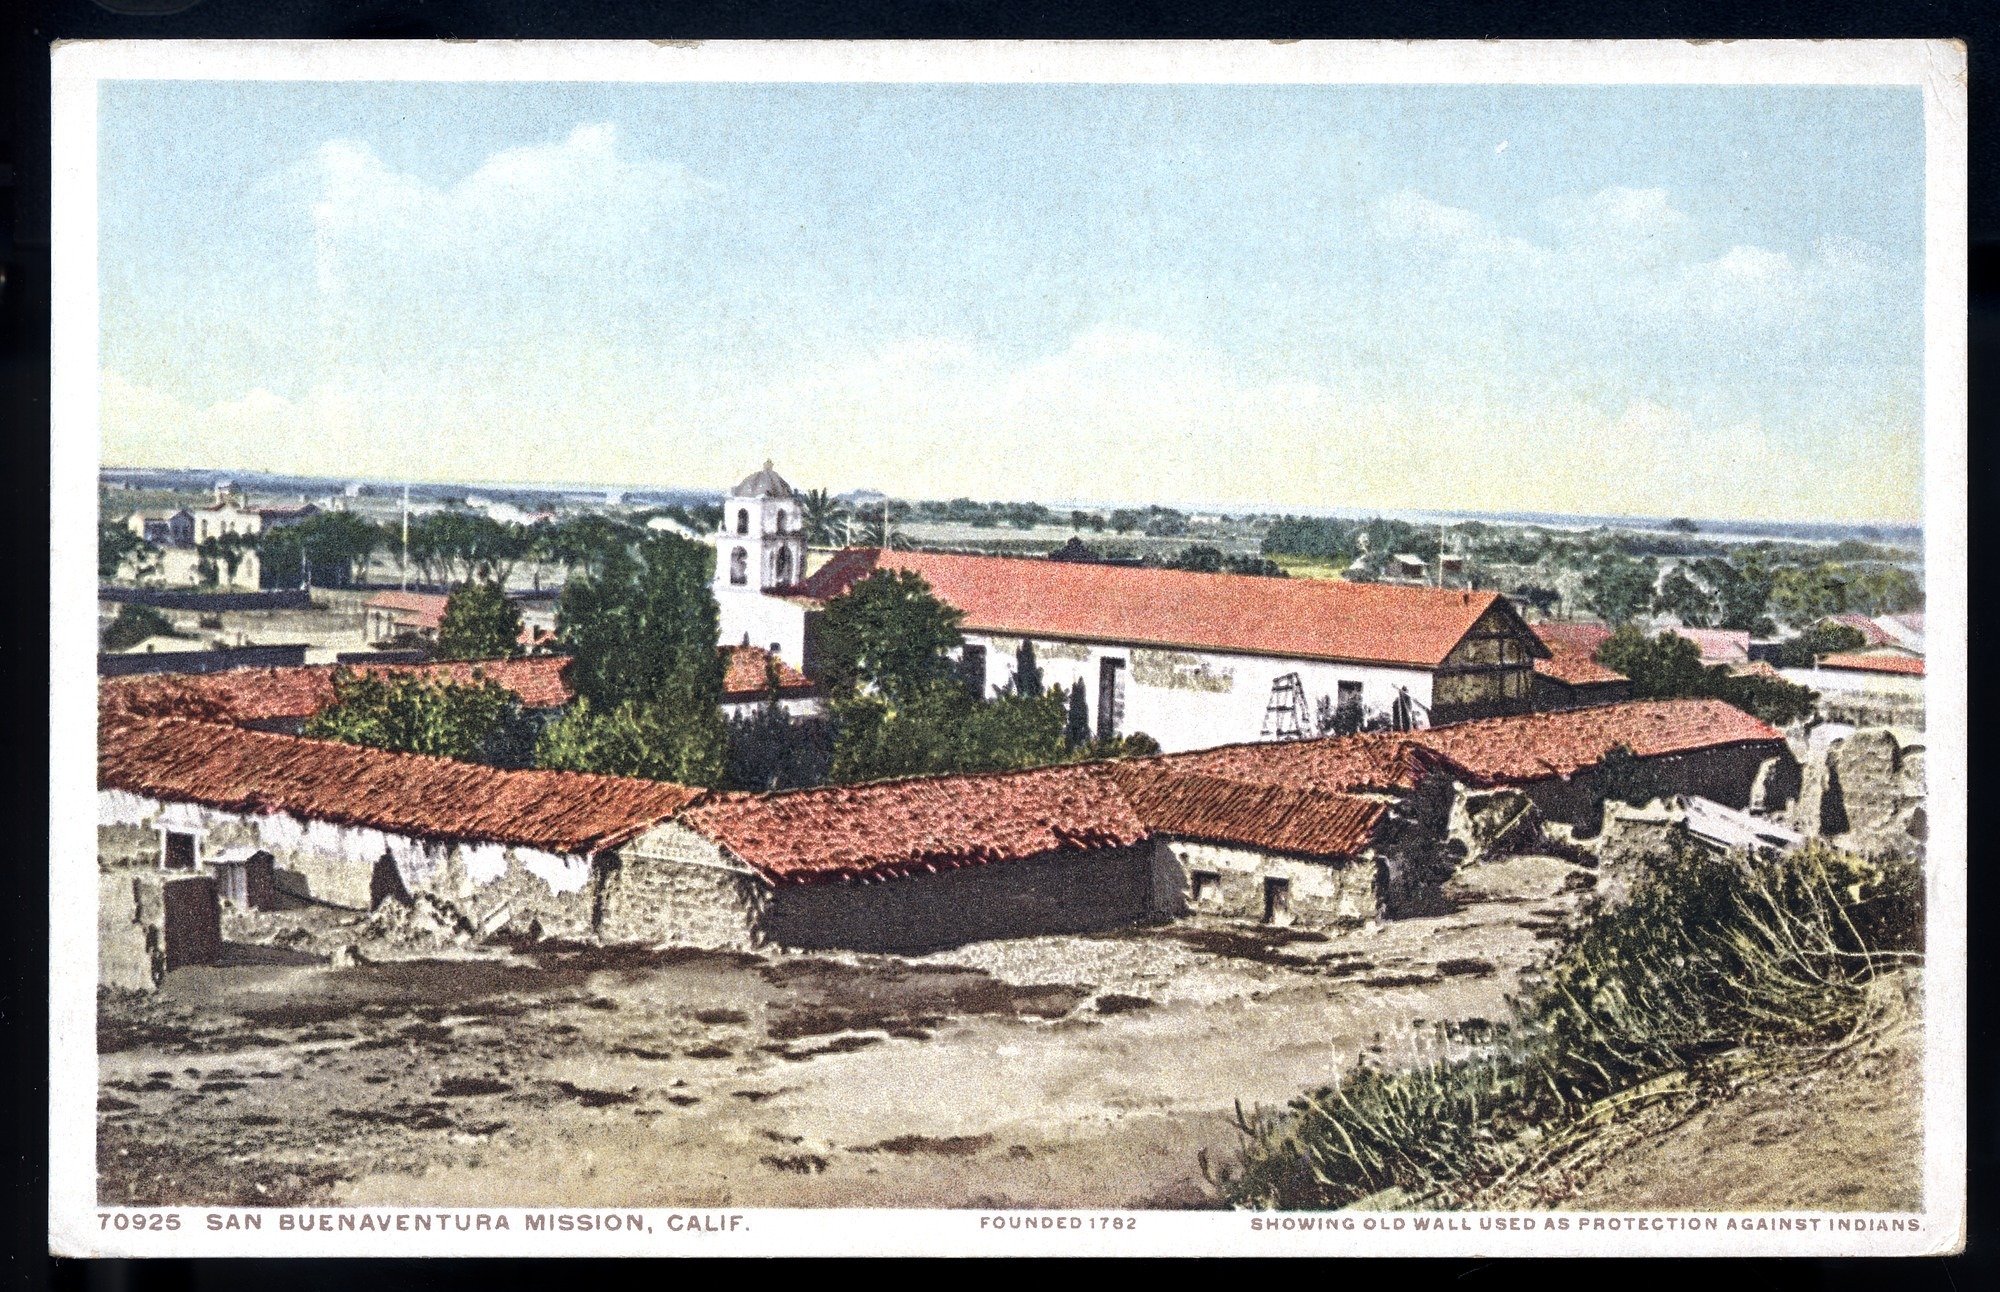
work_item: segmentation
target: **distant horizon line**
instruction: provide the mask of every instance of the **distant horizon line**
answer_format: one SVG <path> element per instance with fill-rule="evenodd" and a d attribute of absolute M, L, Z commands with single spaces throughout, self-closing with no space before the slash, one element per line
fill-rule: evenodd
<path fill-rule="evenodd" d="M 1118 510 L 1160 506 L 1186 512 L 1352 519 L 1371 517 L 1444 517 L 1537 524 L 1559 521 L 1667 525 L 1685 519 L 1703 529 L 1733 525 L 1816 526 L 1924 531 L 1924 520 L 1859 519 L 1842 517 L 1784 520 L 1753 516 L 1705 517 L 1690 515 L 1567 512 L 1520 507 L 1493 510 L 1440 507 L 1281 504 L 1149 499 L 1145 502 L 1072 499 L 983 498 L 980 503 L 1033 503 L 1054 509 Z M 100 464 L 97 473 L 175 473 L 327 483 L 358 484 L 395 489 L 407 487 L 505 490 L 558 493 L 684 494 L 725 497 L 731 485 L 696 487 L 681 485 L 507 480 L 425 479 L 279 472 L 259 469 L 203 466 L 148 466 Z M 948 497 L 890 493 L 864 484 L 827 492 L 833 496 L 864 492 L 879 494 L 893 501 L 951 501 Z"/>

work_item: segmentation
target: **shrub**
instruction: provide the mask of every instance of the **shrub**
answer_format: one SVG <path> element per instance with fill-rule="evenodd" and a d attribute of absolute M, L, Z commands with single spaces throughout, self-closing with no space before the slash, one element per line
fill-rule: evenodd
<path fill-rule="evenodd" d="M 165 615 L 153 607 L 132 603 L 122 604 L 113 620 L 103 631 L 101 640 L 104 649 L 114 651 L 126 650 L 153 636 L 180 636 L 174 623 Z"/>
<path fill-rule="evenodd" d="M 1565 937 L 1543 983 L 1513 1006 L 1512 1019 L 1489 1040 L 1406 1071 L 1359 1067 L 1348 1080 L 1306 1094 L 1282 1109 L 1237 1115 L 1245 1143 L 1240 1164 L 1219 1179 L 1227 1201 L 1244 1207 L 1334 1209 L 1392 1187 L 1447 1205 L 1458 1204 L 1520 1162 L 1519 1132 L 1566 1122 L 1599 1101 L 1667 1072 L 1704 1070 L 1745 1049 L 1834 1047 L 1867 1020 L 1871 980 L 1919 957 L 1922 917 L 1920 864 L 1906 859 L 1861 860 L 1816 843 L 1782 858 L 1721 856 L 1693 846 L 1661 858 L 1621 907 L 1594 907 Z"/>

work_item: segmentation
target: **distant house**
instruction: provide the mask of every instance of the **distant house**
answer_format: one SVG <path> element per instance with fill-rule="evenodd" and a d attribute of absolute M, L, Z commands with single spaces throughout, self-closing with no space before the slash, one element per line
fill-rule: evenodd
<path fill-rule="evenodd" d="M 1700 650 L 1701 663 L 1705 666 L 1735 666 L 1749 663 L 1751 638 L 1747 631 L 1670 626 L 1661 630 L 1693 642 Z"/>
<path fill-rule="evenodd" d="M 228 535 L 255 537 L 267 532 L 302 522 L 320 511 L 319 507 L 310 503 L 280 507 L 249 507 L 232 495 L 227 495 L 216 502 L 194 510 L 194 541 L 198 543 Z"/>
<path fill-rule="evenodd" d="M 1919 656 L 1924 655 L 1923 613 L 1870 617 L 1856 613 L 1846 613 L 1828 616 L 1819 622 L 1823 625 L 1835 625 L 1849 628 L 1861 634 L 1863 642 L 1856 652 L 1870 654 L 1885 652 Z"/>
<path fill-rule="evenodd" d="M 725 659 L 722 711 L 725 717 L 734 718 L 750 715 L 770 701 L 772 680 L 776 681 L 776 697 L 781 710 L 794 717 L 816 716 L 825 712 L 820 690 L 811 680 L 778 657 L 759 647 L 738 645 L 720 647 Z"/>
<path fill-rule="evenodd" d="M 1534 632 L 1550 650 L 1550 656 L 1534 662 L 1537 708 L 1551 710 L 1617 702 L 1631 699 L 1631 682 L 1626 676 L 1595 662 L 1595 654 L 1612 635 L 1607 626 L 1591 623 L 1561 623 L 1547 622 L 1534 625 Z"/>
<path fill-rule="evenodd" d="M 363 605 L 365 639 L 370 642 L 389 642 L 405 636 L 434 640 L 443 618 L 447 600 L 444 594 L 420 593 L 396 590 L 373 594 Z"/>
<path fill-rule="evenodd" d="M 190 547 L 194 545 L 196 528 L 194 513 L 186 508 L 163 512 L 134 512 L 127 520 L 127 526 L 135 535 L 162 547 Z"/>
<path fill-rule="evenodd" d="M 1823 656 L 1814 668 L 1789 668 L 1780 670 L 1785 678 L 1823 692 L 1841 693 L 1860 692 L 1890 696 L 1922 698 L 1926 673 L 1924 658 L 1893 652 L 1866 653 L 1856 652 Z"/>

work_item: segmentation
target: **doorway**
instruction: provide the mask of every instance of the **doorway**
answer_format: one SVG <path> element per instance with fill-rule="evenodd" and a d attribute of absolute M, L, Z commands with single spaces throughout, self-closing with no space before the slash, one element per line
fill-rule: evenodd
<path fill-rule="evenodd" d="M 1288 879 L 1267 877 L 1264 881 L 1264 895 L 1265 901 L 1264 920 L 1266 924 L 1282 926 L 1291 924 L 1290 883 Z"/>

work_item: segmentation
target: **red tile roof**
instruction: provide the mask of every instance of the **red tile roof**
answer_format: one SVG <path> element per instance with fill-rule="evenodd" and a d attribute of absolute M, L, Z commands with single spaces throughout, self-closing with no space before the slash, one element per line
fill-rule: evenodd
<path fill-rule="evenodd" d="M 305 720 L 333 702 L 333 666 L 237 669 L 208 674 L 147 674 L 105 678 L 100 681 L 100 707 L 153 716 L 183 716 L 238 723 Z M 515 693 L 526 708 L 554 708 L 566 704 L 572 695 L 561 674 L 570 659 L 564 656 L 532 656 L 511 659 L 414 664 L 370 664 L 350 666 L 354 671 L 382 677 L 408 673 L 444 677 L 461 684 L 471 683 L 475 671 Z"/>
<path fill-rule="evenodd" d="M 722 844 L 776 884 L 882 878 L 1023 859 L 1051 852 L 1074 852 L 1135 845 L 1148 837 L 1147 829 L 1103 764 L 1082 764 L 994 774 L 919 778 L 775 793 L 711 795 L 681 812 L 681 822 Z"/>
<path fill-rule="evenodd" d="M 591 853 L 616 845 L 680 810 L 701 792 L 674 784 L 576 773 L 537 770 L 509 771 L 477 764 L 174 718 L 150 719 L 114 714 L 99 723 L 99 786 L 166 801 L 197 803 L 230 812 L 292 816 L 437 840 L 510 844 L 569 854 Z"/>
<path fill-rule="evenodd" d="M 448 598 L 443 594 L 415 593 L 398 590 L 381 592 L 369 598 L 364 604 L 364 609 L 393 611 L 401 619 L 418 627 L 435 629 L 441 626 Z"/>
<path fill-rule="evenodd" d="M 1853 629 L 1862 635 L 1864 648 L 1896 643 L 1896 639 L 1868 616 L 1851 612 L 1829 615 L 1823 618 L 1819 623 L 1844 626 Z"/>
<path fill-rule="evenodd" d="M 1541 623 L 1534 626 L 1535 634 L 1552 650 L 1551 658 L 1534 661 L 1535 673 L 1570 686 L 1598 685 L 1629 681 L 1626 677 L 1596 662 L 1593 655 L 1612 634 L 1607 626 L 1591 623 Z"/>
<path fill-rule="evenodd" d="M 1350 857 L 1365 848 L 1389 806 L 1384 802 L 1352 795 L 1283 788 L 1206 775 L 1180 774 L 1144 766 L 1120 768 L 1115 774 L 1143 823 L 1153 832 L 1177 837 L 1320 857 Z"/>
<path fill-rule="evenodd" d="M 1472 784 L 1516 784 L 1575 773 L 1595 765 L 1612 746 L 1624 744 L 1636 755 L 1649 757 L 1757 743 L 1783 742 L 1782 733 L 1720 700 L 1704 699 L 1631 702 L 1470 721 L 1417 731 L 1366 733 L 1352 737 L 1242 745 L 1157 757 L 1147 761 L 1174 770 L 1329 792 L 1411 789 L 1427 767 L 1436 767 Z"/>
<path fill-rule="evenodd" d="M 846 548 L 793 591 L 823 602 L 879 569 L 909 570 L 922 576 L 940 599 L 964 613 L 964 626 L 973 631 L 1261 654 L 1272 656 L 1437 667 L 1488 609 L 1508 603 L 1498 594 L 1299 578 L 1282 579 L 1050 561 Z"/>
<path fill-rule="evenodd" d="M 721 648 L 725 657 L 724 701 L 731 702 L 760 698 L 767 692 L 767 664 L 777 667 L 780 695 L 809 693 L 815 690 L 814 683 L 802 673 L 760 646 L 731 646 Z"/>
<path fill-rule="evenodd" d="M 1695 643 L 1699 649 L 1702 664 L 1710 666 L 1718 664 L 1735 664 L 1748 662 L 1750 634 L 1746 631 L 1679 627 L 1670 627 L 1663 630 Z"/>
<path fill-rule="evenodd" d="M 1819 668 L 1846 670 L 1922 677 L 1926 675 L 1924 658 L 1892 654 L 1835 654 L 1822 657 L 1819 662 Z"/>
<path fill-rule="evenodd" d="M 1756 677 L 1768 680 L 1785 680 L 1779 670 L 1767 661 L 1760 660 L 1733 666 L 1729 670 L 1732 676 L 1745 677 Z"/>

